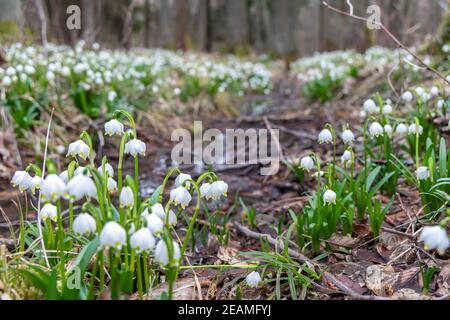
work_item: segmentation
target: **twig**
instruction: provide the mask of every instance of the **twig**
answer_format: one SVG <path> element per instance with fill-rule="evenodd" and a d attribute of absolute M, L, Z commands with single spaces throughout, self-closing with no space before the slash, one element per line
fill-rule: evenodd
<path fill-rule="evenodd" d="M 345 294 L 349 296 L 354 299 L 365 300 L 390 300 L 385 297 L 371 296 L 367 296 L 359 294 L 340 281 L 335 276 L 325 270 L 323 273 L 323 278 L 330 282 L 338 288 Z M 259 239 L 263 238 L 270 244 L 281 250 L 284 250 L 284 243 L 273 238 L 269 235 L 255 232 L 235 221 L 233 221 L 233 225 L 241 232 L 250 238 Z M 291 257 L 300 261 L 300 262 L 321 267 L 318 263 L 313 261 L 297 251 L 290 248 L 288 248 L 288 253 Z"/>
<path fill-rule="evenodd" d="M 370 22 L 382 29 L 396 44 L 399 47 L 406 51 L 414 57 L 424 67 L 435 74 L 448 84 L 450 84 L 450 81 L 445 78 L 441 73 L 429 65 L 424 62 L 424 61 L 408 48 L 397 39 L 381 22 L 372 21 Z M 368 23 L 368 19 L 363 17 L 351 14 L 334 7 L 330 5 L 326 2 L 322 0 L 322 4 L 327 8 L 340 14 L 354 18 L 354 19 Z"/>

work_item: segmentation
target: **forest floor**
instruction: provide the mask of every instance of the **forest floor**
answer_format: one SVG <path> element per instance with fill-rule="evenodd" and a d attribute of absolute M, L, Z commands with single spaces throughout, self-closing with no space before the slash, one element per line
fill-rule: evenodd
<path fill-rule="evenodd" d="M 384 222 L 381 235 L 374 239 L 367 222 L 356 223 L 352 236 L 342 236 L 339 232 L 323 243 L 322 252 L 316 257 L 316 271 L 320 273 L 328 271 L 349 289 L 345 294 L 331 281 L 324 277 L 299 290 L 298 297 L 309 299 L 385 298 L 400 299 L 427 299 L 431 297 L 422 294 L 422 271 L 419 265 L 438 266 L 440 271 L 429 286 L 434 297 L 448 297 L 450 290 L 450 258 L 431 256 L 419 246 L 415 239 L 417 216 L 421 214 L 419 193 L 400 181 L 394 204 Z M 317 136 L 325 123 L 330 122 L 336 129 L 348 121 L 352 126 L 359 122 L 358 112 L 365 98 L 361 90 L 357 90 L 362 96 L 349 94 L 324 104 L 311 104 L 300 95 L 298 86 L 285 75 L 279 79 L 271 95 L 246 97 L 240 108 L 240 115 L 236 117 L 210 116 L 185 116 L 175 120 L 170 118 L 158 128 L 150 125 L 144 115 L 139 122 L 138 133 L 148 143 L 147 157 L 141 161 L 142 182 L 141 194 L 150 194 L 160 183 L 171 164 L 170 155 L 173 144 L 170 140 L 170 129 L 163 133 L 161 128 L 178 125 L 189 127 L 194 120 L 203 120 L 203 129 L 216 128 L 222 131 L 235 128 L 280 129 L 281 160 L 295 163 L 312 151 L 320 152 L 324 158 L 332 157 L 330 150 L 317 143 Z M 230 212 L 230 218 L 220 227 L 228 229 L 230 236 L 229 241 L 222 241 L 212 234 L 207 235 L 204 241 L 198 240 L 195 251 L 187 254 L 190 265 L 240 265 L 252 260 L 247 251 L 261 250 L 261 242 L 254 232 L 277 238 L 277 228 L 283 228 L 290 223 L 289 209 L 296 213 L 300 212 L 307 199 L 306 192 L 314 189 L 316 179 L 307 175 L 303 184 L 299 184 L 286 165 L 280 162 L 280 170 L 273 176 L 261 176 L 259 165 L 246 165 L 226 166 L 214 168 L 219 177 L 229 184 L 228 199 L 221 203 L 220 210 L 217 214 L 223 218 Z M 249 273 L 245 268 L 203 268 L 185 270 L 176 283 L 174 299 L 232 299 L 236 294 L 237 283 Z M 9 186 L 8 180 L 4 178 L 0 183 L 0 205 L 14 225 L 17 224 L 17 203 L 24 203 L 23 197 Z M 287 285 L 277 289 L 275 278 L 279 275 L 275 271 L 272 275 L 274 282 L 255 289 L 243 288 L 242 299 L 267 299 L 279 294 L 282 299 L 292 297 Z M 253 208 L 256 213 L 256 227 L 250 232 L 241 225 L 246 213 L 240 202 L 239 196 L 248 208 Z M 9 233 L 4 216 L 0 221 L 0 238 L 9 238 Z M 114 163 L 116 150 L 101 150 L 100 154 L 106 154 Z M 154 298 L 164 289 L 164 285 L 153 289 L 148 298 Z M 183 172 L 196 176 L 195 167 L 181 166 Z M 28 150 L 20 150 L 23 163 L 33 153 Z M 294 252 L 302 252 L 293 242 L 289 248 Z M 373 85 L 373 79 L 368 79 L 359 87 Z M 200 217 L 199 230 L 209 222 Z M 36 219 L 36 213 L 31 209 L 27 219 Z M 385 204 L 390 200 L 386 197 L 378 196 Z M 338 149 L 337 154 L 341 155 L 344 150 Z M 254 109 L 255 100 L 260 107 Z M 272 247 L 272 252 L 281 249 Z"/>

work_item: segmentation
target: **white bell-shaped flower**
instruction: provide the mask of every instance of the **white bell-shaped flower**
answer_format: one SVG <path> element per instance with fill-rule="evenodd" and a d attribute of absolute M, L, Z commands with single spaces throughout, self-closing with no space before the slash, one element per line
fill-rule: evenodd
<path fill-rule="evenodd" d="M 344 143 L 349 145 L 352 144 L 355 139 L 355 137 L 352 131 L 348 129 L 345 129 L 342 134 L 342 138 L 344 142 Z"/>
<path fill-rule="evenodd" d="M 383 106 L 383 114 L 388 114 L 392 113 L 393 109 L 391 105 L 387 104 Z"/>
<path fill-rule="evenodd" d="M 119 199 L 120 205 L 120 207 L 132 208 L 134 205 L 134 196 L 133 192 L 131 188 L 127 186 L 122 188 Z"/>
<path fill-rule="evenodd" d="M 153 213 L 147 215 L 146 220 L 147 224 L 147 228 L 155 235 L 160 235 L 162 232 L 164 225 L 163 221 L 157 215 Z"/>
<path fill-rule="evenodd" d="M 124 126 L 122 123 L 115 119 L 113 119 L 105 123 L 104 127 L 105 129 L 105 134 L 109 136 L 118 135 L 122 135 L 124 132 Z"/>
<path fill-rule="evenodd" d="M 375 113 L 377 110 L 377 106 L 375 102 L 371 99 L 369 99 L 364 102 L 363 107 L 366 112 L 370 114 Z"/>
<path fill-rule="evenodd" d="M 155 239 L 149 229 L 145 228 L 142 228 L 131 235 L 130 240 L 130 245 L 132 249 L 136 250 L 136 253 L 139 254 L 142 252 L 149 252 L 155 245 Z"/>
<path fill-rule="evenodd" d="M 314 168 L 314 161 L 310 156 L 306 156 L 302 158 L 300 162 L 300 167 L 305 170 L 308 171 Z"/>
<path fill-rule="evenodd" d="M 105 166 L 105 170 L 107 174 L 109 177 L 113 177 L 114 175 L 114 170 L 112 166 L 108 163 L 106 163 Z M 102 166 L 99 166 L 97 170 L 103 178 L 103 170 Z"/>
<path fill-rule="evenodd" d="M 341 155 L 341 160 L 344 164 L 349 161 L 351 160 L 351 152 L 349 150 L 345 150 L 342 156 Z"/>
<path fill-rule="evenodd" d="M 64 170 L 66 171 L 61 172 L 58 176 L 62 179 L 65 184 L 67 184 L 69 180 L 68 174 L 68 170 Z"/>
<path fill-rule="evenodd" d="M 384 135 L 383 134 L 383 128 L 378 122 L 374 122 L 370 125 L 369 130 L 369 132 L 372 137 L 376 137 Z"/>
<path fill-rule="evenodd" d="M 51 204 L 45 204 L 41 209 L 39 213 L 39 217 L 41 221 L 45 221 L 48 219 L 49 219 L 55 222 L 57 221 L 58 214 L 57 211 L 57 207 Z"/>
<path fill-rule="evenodd" d="M 318 138 L 318 142 L 321 143 L 332 143 L 333 139 L 331 131 L 328 129 L 323 129 L 319 134 Z"/>
<path fill-rule="evenodd" d="M 409 91 L 405 91 L 402 95 L 402 100 L 404 100 L 406 102 L 411 102 L 413 98 L 413 96 L 411 92 Z"/>
<path fill-rule="evenodd" d="M 170 191 L 170 200 L 176 205 L 180 204 L 182 208 L 186 208 L 186 206 L 191 202 L 192 198 L 188 190 L 181 186 Z"/>
<path fill-rule="evenodd" d="M 249 287 L 254 288 L 258 287 L 259 285 L 262 281 L 261 277 L 259 273 L 255 271 L 252 272 L 246 276 L 245 281 L 246 279 L 246 283 Z"/>
<path fill-rule="evenodd" d="M 161 203 L 156 203 L 151 207 L 151 211 L 152 213 L 157 215 L 160 219 L 164 219 L 166 215 L 165 212 L 164 208 Z"/>
<path fill-rule="evenodd" d="M 191 180 L 192 179 L 190 175 L 188 174 L 180 173 L 175 180 L 175 186 L 178 187 L 182 186 L 185 181 L 187 180 Z M 190 182 L 186 182 L 185 186 L 188 190 L 190 188 L 191 184 Z"/>
<path fill-rule="evenodd" d="M 385 125 L 384 126 L 384 131 L 387 135 L 388 137 L 392 137 L 393 130 L 391 125 L 387 124 Z"/>
<path fill-rule="evenodd" d="M 416 134 L 417 132 L 417 127 L 415 123 L 411 124 L 408 128 L 408 134 Z M 418 129 L 418 133 L 420 136 L 423 132 L 423 127 L 420 125 L 419 125 Z"/>
<path fill-rule="evenodd" d="M 438 96 L 440 92 L 438 87 L 434 86 L 430 89 L 430 94 L 433 96 Z"/>
<path fill-rule="evenodd" d="M 41 198 L 45 201 L 55 201 L 59 199 L 64 196 L 64 191 L 65 193 L 66 186 L 64 182 L 58 175 L 54 174 L 49 174 L 43 181 L 41 185 Z"/>
<path fill-rule="evenodd" d="M 114 193 L 117 189 L 117 183 L 113 178 L 109 177 L 108 176 L 107 185 L 107 189 L 109 193 Z"/>
<path fill-rule="evenodd" d="M 155 260 L 159 263 L 165 266 L 169 264 L 170 262 L 169 251 L 167 247 L 167 245 L 163 239 L 161 239 L 158 243 L 155 250 Z M 173 251 L 172 262 L 177 263 L 179 263 L 178 262 L 180 258 L 180 248 L 177 242 L 173 241 L 172 243 Z"/>
<path fill-rule="evenodd" d="M 35 194 L 35 190 L 40 188 L 42 182 L 42 178 L 38 176 L 34 176 L 31 180 L 31 185 L 30 187 L 32 194 Z"/>
<path fill-rule="evenodd" d="M 119 250 L 121 250 L 124 245 L 126 245 L 127 235 L 125 229 L 120 225 L 116 222 L 112 221 L 108 221 L 104 226 L 100 234 L 100 245 L 104 248 L 110 247 Z"/>
<path fill-rule="evenodd" d="M 324 204 L 335 204 L 336 202 L 336 193 L 334 191 L 330 190 L 326 190 L 323 196 Z"/>
<path fill-rule="evenodd" d="M 11 183 L 13 187 L 18 187 L 21 192 L 23 192 L 28 189 L 32 187 L 32 179 L 28 172 L 24 171 L 16 171 L 12 178 Z"/>
<path fill-rule="evenodd" d="M 427 167 L 423 166 L 419 167 L 418 167 L 416 171 L 416 175 L 418 180 L 425 180 L 429 178 L 429 171 Z"/>
<path fill-rule="evenodd" d="M 90 147 L 84 142 L 85 141 L 79 140 L 75 142 L 74 142 L 69 145 L 68 150 L 67 156 L 71 156 L 74 157 L 78 156 L 85 160 L 89 157 L 90 151 Z"/>
<path fill-rule="evenodd" d="M 221 196 L 227 196 L 228 186 L 224 181 L 219 180 L 212 183 L 209 189 L 209 193 L 207 199 L 209 198 L 214 200 L 218 200 Z"/>
<path fill-rule="evenodd" d="M 449 238 L 445 229 L 440 226 L 425 226 L 422 231 L 419 237 L 419 241 L 424 241 L 424 249 L 429 250 L 438 249 L 439 254 L 443 255 L 450 244 Z"/>
<path fill-rule="evenodd" d="M 65 193 L 65 197 L 73 201 L 77 201 L 84 197 L 91 198 L 96 198 L 97 194 L 97 189 L 95 184 L 92 179 L 87 176 L 83 175 L 77 175 L 69 181 L 66 187 Z"/>
<path fill-rule="evenodd" d="M 140 140 L 136 139 L 131 139 L 133 140 L 128 141 L 125 146 L 125 151 L 124 149 L 125 154 L 129 154 L 135 157 L 139 154 L 140 155 L 145 156 L 146 148 L 146 147 L 145 143 Z"/>
<path fill-rule="evenodd" d="M 407 133 L 408 129 L 408 128 L 405 124 L 401 123 L 397 125 L 396 130 L 396 134 L 401 135 L 405 135 Z"/>
<path fill-rule="evenodd" d="M 86 213 L 81 213 L 74 219 L 72 229 L 73 227 L 73 232 L 78 235 L 86 235 L 95 234 L 96 230 L 96 220 L 90 215 Z"/>
<path fill-rule="evenodd" d="M 209 193 L 211 185 L 210 183 L 203 183 L 200 187 L 201 198 L 202 197 L 209 198 Z"/>

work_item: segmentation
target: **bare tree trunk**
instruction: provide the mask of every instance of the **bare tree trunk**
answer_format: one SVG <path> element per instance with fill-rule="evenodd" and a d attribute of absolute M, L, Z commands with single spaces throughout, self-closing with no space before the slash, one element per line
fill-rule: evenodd
<path fill-rule="evenodd" d="M 96 19 L 96 2 L 91 0 L 81 0 L 82 23 L 82 38 L 87 42 L 85 43 L 90 44 L 95 41 L 96 25 L 95 21 Z"/>
<path fill-rule="evenodd" d="M 150 43 L 150 0 L 145 0 L 145 6 L 144 8 L 145 12 L 145 16 L 144 35 L 144 45 L 145 47 L 149 47 Z"/>
<path fill-rule="evenodd" d="M 173 23 L 171 13 L 172 8 L 168 0 L 160 0 L 160 29 L 161 45 L 164 47 L 169 47 L 169 48 L 174 46 L 173 27 L 172 29 Z"/>
<path fill-rule="evenodd" d="M 179 49 L 186 49 L 187 26 L 188 10 L 188 2 L 185 0 L 181 1 L 176 1 L 176 22 L 175 27 L 176 43 L 176 47 Z"/>
<path fill-rule="evenodd" d="M 248 34 L 247 15 L 247 5 L 246 1 L 238 0 L 228 0 L 226 3 L 226 11 L 227 33 L 227 41 L 230 48 L 235 49 L 239 47 L 243 47 L 246 43 Z"/>

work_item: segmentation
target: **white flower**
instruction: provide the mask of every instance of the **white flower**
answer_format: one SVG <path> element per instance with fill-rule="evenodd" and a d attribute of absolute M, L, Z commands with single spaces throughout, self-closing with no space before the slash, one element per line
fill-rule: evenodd
<path fill-rule="evenodd" d="M 342 138 L 345 144 L 351 144 L 355 139 L 354 135 L 352 131 L 348 129 L 345 129 L 342 134 Z"/>
<path fill-rule="evenodd" d="M 13 187 L 14 187 L 18 186 L 20 191 L 22 192 L 32 187 L 32 179 L 28 172 L 24 171 L 16 171 L 12 178 L 11 183 Z"/>
<path fill-rule="evenodd" d="M 369 130 L 369 132 L 372 137 L 376 137 L 384 135 L 383 134 L 383 128 L 378 122 L 374 122 L 370 125 Z"/>
<path fill-rule="evenodd" d="M 310 156 L 306 156 L 302 158 L 300 162 L 300 167 L 305 170 L 307 171 L 311 170 L 314 166 L 314 162 L 312 158 Z"/>
<path fill-rule="evenodd" d="M 191 180 L 193 178 L 188 174 L 180 173 L 175 180 L 175 186 L 178 187 L 182 186 L 185 181 L 187 180 Z M 190 188 L 191 184 L 190 182 L 186 182 L 185 186 L 188 190 Z"/>
<path fill-rule="evenodd" d="M 168 250 L 167 245 L 163 239 L 158 242 L 158 243 L 155 250 L 155 260 L 159 263 L 163 265 L 167 265 L 171 262 L 170 259 Z M 177 264 L 180 257 L 180 248 L 177 242 L 173 241 L 172 243 L 173 251 L 172 262 L 176 262 Z"/>
<path fill-rule="evenodd" d="M 375 102 L 371 99 L 369 99 L 365 101 L 363 105 L 364 110 L 370 114 L 375 113 L 377 110 L 377 106 Z"/>
<path fill-rule="evenodd" d="M 128 141 L 125 146 L 125 154 L 130 154 L 135 157 L 139 154 L 145 157 L 146 147 L 145 143 L 137 139 L 133 139 L 129 141 Z"/>
<path fill-rule="evenodd" d="M 117 93 L 113 90 L 112 90 L 108 92 L 107 98 L 109 102 L 113 102 L 116 98 L 117 97 Z"/>
<path fill-rule="evenodd" d="M 189 192 L 186 188 L 180 186 L 170 191 L 170 200 L 176 204 L 174 205 L 176 205 L 180 204 L 182 208 L 184 208 L 189 204 L 192 199 L 192 198 Z"/>
<path fill-rule="evenodd" d="M 130 245 L 132 249 L 136 250 L 137 255 L 138 254 L 142 252 L 149 252 L 155 245 L 155 240 L 149 229 L 145 228 L 141 228 L 141 229 L 135 232 L 130 238 Z"/>
<path fill-rule="evenodd" d="M 384 130 L 386 134 L 390 137 L 392 136 L 392 134 L 393 130 L 391 125 L 387 124 L 385 125 L 384 126 Z"/>
<path fill-rule="evenodd" d="M 415 123 L 411 124 L 408 128 L 408 134 L 415 134 L 417 133 L 416 124 Z M 423 132 L 423 128 L 420 124 L 419 126 L 419 129 L 418 132 L 420 136 Z"/>
<path fill-rule="evenodd" d="M 326 206 L 327 202 L 329 204 L 335 204 L 336 202 L 336 193 L 334 191 L 330 190 L 326 190 L 323 196 L 324 203 Z"/>
<path fill-rule="evenodd" d="M 415 87 L 415 91 L 418 96 L 422 96 L 425 92 L 423 88 L 421 87 L 417 87 L 416 89 Z"/>
<path fill-rule="evenodd" d="M 438 96 L 440 92 L 438 87 L 434 86 L 430 89 L 430 94 L 433 96 Z"/>
<path fill-rule="evenodd" d="M 439 99 L 436 104 L 437 109 L 440 111 L 442 110 L 445 103 L 443 99 Z"/>
<path fill-rule="evenodd" d="M 203 183 L 200 187 L 201 198 L 202 197 L 209 198 L 209 192 L 211 185 L 210 183 Z"/>
<path fill-rule="evenodd" d="M 44 180 L 41 185 L 41 196 L 43 200 L 48 201 L 55 201 L 62 197 L 63 197 L 65 190 L 66 186 L 64 182 L 58 175 L 54 174 L 49 174 Z"/>
<path fill-rule="evenodd" d="M 325 172 L 321 170 L 320 173 L 318 172 L 313 173 L 312 176 L 312 177 L 317 178 L 320 176 L 321 177 L 323 177 L 325 174 Z"/>
<path fill-rule="evenodd" d="M 319 134 L 318 139 L 319 143 L 331 143 L 333 139 L 332 134 L 329 129 L 323 129 Z"/>
<path fill-rule="evenodd" d="M 124 132 L 124 126 L 122 123 L 115 119 L 109 120 L 111 121 L 106 122 L 104 126 L 106 135 L 107 135 L 111 136 L 116 134 L 118 135 L 122 135 Z"/>
<path fill-rule="evenodd" d="M 402 95 L 402 99 L 406 102 L 411 102 L 413 98 L 413 97 L 412 93 L 409 91 L 405 91 Z"/>
<path fill-rule="evenodd" d="M 97 189 L 95 184 L 92 179 L 87 176 L 83 175 L 77 175 L 68 182 L 65 192 L 66 197 L 73 201 L 77 201 L 84 197 L 93 198 L 97 197 Z"/>
<path fill-rule="evenodd" d="M 117 183 L 113 178 L 109 177 L 107 183 L 107 188 L 108 192 L 112 193 L 116 191 L 117 189 Z"/>
<path fill-rule="evenodd" d="M 164 208 L 161 203 L 156 203 L 151 207 L 151 211 L 152 213 L 157 215 L 160 219 L 164 219 L 166 215 L 165 212 Z"/>
<path fill-rule="evenodd" d="M 397 125 L 396 129 L 396 133 L 400 135 L 404 135 L 407 131 L 408 129 L 406 125 L 402 123 L 401 123 Z"/>
<path fill-rule="evenodd" d="M 12 79 L 8 76 L 4 76 L 2 80 L 2 85 L 7 87 L 11 85 L 12 83 Z"/>
<path fill-rule="evenodd" d="M 169 210 L 169 213 L 167 218 L 166 218 L 164 219 L 164 223 L 168 222 L 167 223 L 170 225 L 175 226 L 177 223 L 177 217 L 173 210 Z M 167 219 L 167 221 L 165 220 L 166 219 Z"/>
<path fill-rule="evenodd" d="M 34 194 L 36 189 L 40 189 L 40 186 L 42 182 L 42 178 L 38 176 L 34 176 L 31 180 L 31 184 L 30 188 L 33 195 Z"/>
<path fill-rule="evenodd" d="M 218 180 L 220 181 L 216 181 L 211 184 L 208 191 L 208 195 L 204 197 L 207 199 L 209 198 L 214 200 L 218 200 L 222 195 L 226 197 L 227 196 L 228 186 L 224 181 Z"/>
<path fill-rule="evenodd" d="M 127 186 L 127 187 L 122 188 L 119 201 L 120 203 L 120 207 L 124 207 L 131 208 L 134 206 L 134 196 L 133 192 L 131 188 Z"/>
<path fill-rule="evenodd" d="M 393 108 L 392 107 L 391 105 L 387 104 L 383 106 L 383 111 L 382 109 L 383 114 L 388 114 L 392 113 Z"/>
<path fill-rule="evenodd" d="M 63 66 L 61 69 L 61 74 L 65 77 L 66 77 L 70 75 L 70 70 L 67 66 Z"/>
<path fill-rule="evenodd" d="M 442 46 L 442 50 L 445 54 L 446 53 L 450 52 L 450 46 L 449 44 L 445 44 Z"/>
<path fill-rule="evenodd" d="M 126 239 L 127 237 L 125 229 L 117 223 L 113 221 L 108 221 L 104 226 L 101 232 L 100 237 L 100 244 L 103 248 L 107 247 L 111 247 L 121 251 L 122 246 L 126 245 Z"/>
<path fill-rule="evenodd" d="M 90 172 L 85 168 L 87 167 L 80 166 L 78 167 L 74 170 L 74 176 L 83 175 L 85 175 L 90 176 Z"/>
<path fill-rule="evenodd" d="M 341 160 L 344 164 L 349 161 L 350 161 L 352 156 L 350 151 L 349 150 L 345 150 L 342 156 L 341 155 Z"/>
<path fill-rule="evenodd" d="M 73 224 L 73 230 L 75 234 L 82 235 L 87 235 L 94 234 L 96 231 L 96 222 L 94 218 L 90 215 L 86 213 L 81 213 L 74 219 Z"/>
<path fill-rule="evenodd" d="M 64 145 L 58 145 L 56 148 L 57 153 L 61 154 L 65 153 L 66 148 L 65 147 Z"/>
<path fill-rule="evenodd" d="M 422 167 L 418 167 L 416 171 L 416 175 L 418 180 L 425 180 L 429 178 L 429 171 L 427 167 L 421 166 Z"/>
<path fill-rule="evenodd" d="M 419 237 L 419 241 L 424 241 L 424 249 L 429 250 L 438 249 L 439 254 L 443 255 L 448 247 L 449 247 L 450 243 L 448 236 L 445 229 L 439 226 L 425 226 L 422 231 Z"/>
<path fill-rule="evenodd" d="M 108 163 L 106 163 L 105 166 L 105 170 L 109 177 L 113 177 L 114 175 L 114 170 L 112 166 Z M 103 178 L 103 170 L 102 166 L 99 166 L 97 170 Z"/>
<path fill-rule="evenodd" d="M 69 156 L 69 155 L 74 157 L 79 156 L 85 160 L 88 156 L 89 158 L 90 149 L 88 145 L 83 141 L 81 140 L 77 140 L 79 141 L 74 142 L 69 145 L 68 150 L 67 156 Z"/>
<path fill-rule="evenodd" d="M 258 287 L 262 280 L 261 277 L 259 273 L 255 271 L 252 272 L 246 276 L 246 282 L 249 287 L 254 288 Z"/>
<path fill-rule="evenodd" d="M 41 221 L 46 221 L 44 220 L 49 219 L 56 222 L 58 214 L 57 211 L 57 207 L 51 204 L 45 204 L 41 209 L 39 213 L 39 217 Z"/>
<path fill-rule="evenodd" d="M 163 221 L 154 213 L 147 215 L 146 220 L 147 224 L 147 228 L 155 235 L 159 235 L 162 232 L 164 225 Z"/>

